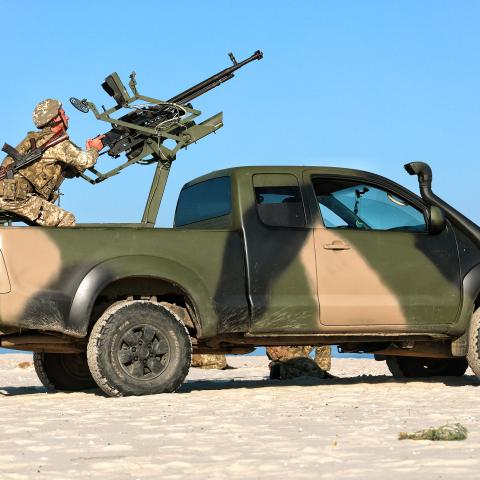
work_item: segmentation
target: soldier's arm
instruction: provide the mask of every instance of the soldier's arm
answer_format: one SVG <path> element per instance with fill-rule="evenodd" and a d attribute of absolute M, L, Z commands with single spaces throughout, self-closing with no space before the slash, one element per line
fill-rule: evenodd
<path fill-rule="evenodd" d="M 51 148 L 51 154 L 55 153 L 55 157 L 59 160 L 80 172 L 82 172 L 86 169 L 92 167 L 96 163 L 99 153 L 95 148 L 90 148 L 86 150 L 81 149 L 69 141 L 65 141 Z"/>

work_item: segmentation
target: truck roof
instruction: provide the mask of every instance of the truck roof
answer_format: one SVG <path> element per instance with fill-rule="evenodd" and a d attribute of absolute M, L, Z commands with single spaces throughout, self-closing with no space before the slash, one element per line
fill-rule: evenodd
<path fill-rule="evenodd" d="M 355 177 L 360 176 L 385 181 L 385 178 L 370 172 L 354 169 L 335 167 L 319 166 L 303 165 L 305 166 L 277 165 L 276 166 L 268 165 L 266 166 L 247 166 L 235 167 L 214 171 L 196 178 L 185 184 L 184 188 L 207 180 L 213 178 L 224 176 L 233 176 L 245 174 L 250 175 L 258 173 L 288 173 L 297 175 L 302 174 L 304 170 L 313 171 L 319 174 L 334 174 L 346 176 L 350 175 Z"/>

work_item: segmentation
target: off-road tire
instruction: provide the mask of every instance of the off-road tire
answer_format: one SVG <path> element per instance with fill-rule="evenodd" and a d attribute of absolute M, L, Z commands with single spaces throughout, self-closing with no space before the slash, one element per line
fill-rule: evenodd
<path fill-rule="evenodd" d="M 418 357 L 396 356 L 387 356 L 387 366 L 394 377 L 399 378 L 422 378 L 440 376 L 438 377 L 449 376 L 463 376 L 468 367 L 468 364 L 465 358 L 434 358 Z"/>
<path fill-rule="evenodd" d="M 467 360 L 470 367 L 475 375 L 480 377 L 480 308 L 478 308 L 473 314 L 471 318 L 468 339 Z"/>
<path fill-rule="evenodd" d="M 35 370 L 42 384 L 49 390 L 72 391 L 79 391 L 97 388 L 97 385 L 92 376 L 89 369 L 85 353 L 34 353 L 33 356 Z"/>
<path fill-rule="evenodd" d="M 87 358 L 91 373 L 98 386 L 109 396 L 122 396 L 167 393 L 176 391 L 184 381 L 190 367 L 192 350 L 191 339 L 185 326 L 177 316 L 165 306 L 148 301 L 123 301 L 112 305 L 95 324 L 90 335 L 87 350 Z"/>

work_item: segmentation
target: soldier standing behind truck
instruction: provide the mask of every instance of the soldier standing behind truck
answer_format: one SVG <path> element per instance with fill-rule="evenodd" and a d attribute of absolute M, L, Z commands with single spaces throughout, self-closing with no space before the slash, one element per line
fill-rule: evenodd
<path fill-rule="evenodd" d="M 95 164 L 103 145 L 100 137 L 88 140 L 86 144 L 86 151 L 82 150 L 70 141 L 67 133 L 69 117 L 65 114 L 60 101 L 53 99 L 46 99 L 38 104 L 35 108 L 32 115 L 33 121 L 39 131 L 29 132 L 16 149 L 15 154 L 24 155 L 36 149 L 41 153 L 38 159 L 16 169 L 16 160 L 10 156 L 6 157 L 0 168 L 0 209 L 18 216 L 27 223 L 41 226 L 66 227 L 75 225 L 75 218 L 73 214 L 54 204 L 59 195 L 59 188 L 64 179 L 78 175 Z"/>
<path fill-rule="evenodd" d="M 331 368 L 331 346 L 314 347 L 310 346 L 279 346 L 277 347 L 267 347 L 266 352 L 269 359 L 270 377 L 274 379 L 291 378 L 299 376 L 315 376 L 323 378 L 328 378 L 332 376 L 327 373 Z M 309 359 L 310 354 L 315 347 L 315 353 L 314 360 Z M 294 361 L 298 359 L 304 359 L 302 361 Z"/>

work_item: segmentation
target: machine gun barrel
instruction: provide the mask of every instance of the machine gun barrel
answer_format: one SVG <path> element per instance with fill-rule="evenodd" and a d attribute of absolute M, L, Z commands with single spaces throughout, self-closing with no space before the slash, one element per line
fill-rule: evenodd
<path fill-rule="evenodd" d="M 252 56 L 240 62 L 236 62 L 232 54 L 231 57 L 234 65 L 225 69 L 194 86 L 175 96 L 168 100 L 171 103 L 185 104 L 214 88 L 234 77 L 234 72 L 249 63 L 255 60 L 259 60 L 263 58 L 263 53 L 258 49 Z"/>

